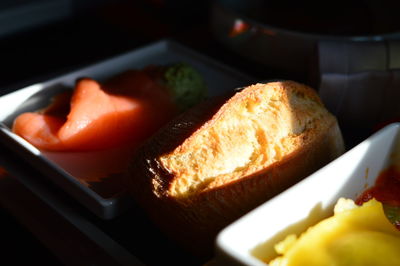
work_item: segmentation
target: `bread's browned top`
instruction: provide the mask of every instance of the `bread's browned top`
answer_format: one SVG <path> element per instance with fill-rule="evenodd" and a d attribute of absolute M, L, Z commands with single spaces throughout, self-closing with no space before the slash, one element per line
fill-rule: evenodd
<path fill-rule="evenodd" d="M 205 190 L 228 183 L 261 170 L 304 147 L 314 140 L 320 133 L 337 121 L 325 108 L 314 90 L 304 85 L 289 81 L 252 85 L 237 93 L 232 97 L 204 124 L 173 149 L 158 156 L 157 163 L 170 177 L 168 181 L 168 190 L 162 193 L 177 198 L 186 198 Z M 155 193 L 159 185 L 156 178 L 153 182 Z M 166 189 L 165 183 L 161 186 Z"/>

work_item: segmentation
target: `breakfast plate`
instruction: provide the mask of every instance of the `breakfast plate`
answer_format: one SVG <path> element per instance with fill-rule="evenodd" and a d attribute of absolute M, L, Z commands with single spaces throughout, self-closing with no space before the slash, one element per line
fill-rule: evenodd
<path fill-rule="evenodd" d="M 162 40 L 154 43 L 117 56 L 47 81 L 34 84 L 14 91 L 0 97 L 0 141 L 39 171 L 44 177 L 49 179 L 97 216 L 104 219 L 112 219 L 131 206 L 132 201 L 126 193 L 119 177 L 111 177 L 93 181 L 82 178 L 88 172 L 101 171 L 102 167 L 106 166 L 112 153 L 108 152 L 49 152 L 38 149 L 24 139 L 12 132 L 11 128 L 16 117 L 21 113 L 38 110 L 48 105 L 52 97 L 66 90 L 71 90 L 78 79 L 84 77 L 89 77 L 101 81 L 112 77 L 128 69 L 141 69 L 150 65 L 162 65 L 179 62 L 188 63 L 200 73 L 204 79 L 208 90 L 207 95 L 211 97 L 248 84 L 254 79 L 193 50 L 171 40 Z"/>

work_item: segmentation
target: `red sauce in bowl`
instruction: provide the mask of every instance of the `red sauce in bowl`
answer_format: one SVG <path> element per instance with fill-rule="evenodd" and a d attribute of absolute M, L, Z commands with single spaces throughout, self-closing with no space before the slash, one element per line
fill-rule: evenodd
<path fill-rule="evenodd" d="M 400 171 L 396 170 L 395 166 L 391 166 L 380 174 L 375 183 L 372 187 L 363 192 L 356 200 L 356 204 L 361 205 L 366 202 L 373 198 L 381 202 L 387 208 L 396 208 L 400 216 Z M 394 223 L 396 227 L 400 230 L 400 219 L 395 219 Z"/>

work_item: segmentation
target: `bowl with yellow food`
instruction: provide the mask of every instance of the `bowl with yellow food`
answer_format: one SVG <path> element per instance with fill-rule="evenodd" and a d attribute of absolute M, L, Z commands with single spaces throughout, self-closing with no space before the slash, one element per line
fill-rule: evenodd
<path fill-rule="evenodd" d="M 347 265 L 400 265 L 400 123 L 395 123 L 387 126 L 374 134 L 335 160 L 292 187 L 248 213 L 221 231 L 216 240 L 216 261 L 222 264 L 237 265 Z"/>

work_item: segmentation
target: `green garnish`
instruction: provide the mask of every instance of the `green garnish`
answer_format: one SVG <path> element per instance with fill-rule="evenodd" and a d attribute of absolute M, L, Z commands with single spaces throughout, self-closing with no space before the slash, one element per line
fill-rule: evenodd
<path fill-rule="evenodd" d="M 400 225 L 400 207 L 396 206 L 392 206 L 385 204 L 383 204 L 384 211 L 387 217 L 390 221 L 392 223 L 395 225 Z"/>
<path fill-rule="evenodd" d="M 171 92 L 174 101 L 178 107 L 181 112 L 193 106 L 197 103 L 201 101 L 206 95 L 207 91 L 207 87 L 203 78 L 193 67 L 186 63 L 177 63 L 167 67 L 164 73 L 164 79 L 167 87 Z"/>

